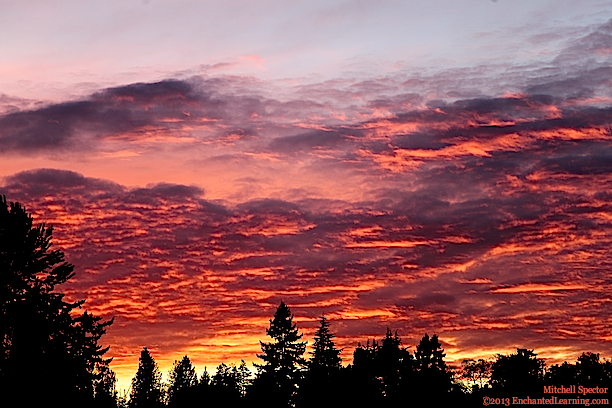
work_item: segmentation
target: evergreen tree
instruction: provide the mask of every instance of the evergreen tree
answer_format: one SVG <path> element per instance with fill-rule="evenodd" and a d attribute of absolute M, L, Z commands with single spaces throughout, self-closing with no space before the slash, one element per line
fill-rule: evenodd
<path fill-rule="evenodd" d="M 374 339 L 371 344 L 369 339 L 364 346 L 359 342 L 353 353 L 353 364 L 347 367 L 348 382 L 351 387 L 344 390 L 346 401 L 346 406 L 369 406 L 375 407 L 384 405 L 383 397 L 384 387 L 382 380 L 379 376 L 378 365 L 378 357 L 380 346 Z"/>
<path fill-rule="evenodd" d="M 211 378 L 208 372 L 206 366 L 195 388 L 195 393 L 194 400 L 199 401 L 205 401 L 209 400 L 212 392 L 211 389 Z"/>
<path fill-rule="evenodd" d="M 231 367 L 222 362 L 217 368 L 215 373 L 212 378 L 211 383 L 211 387 L 216 397 L 216 400 L 220 402 L 229 399 L 234 399 L 240 396 L 239 394 L 237 381 L 232 372 Z"/>
<path fill-rule="evenodd" d="M 207 387 L 210 385 L 211 379 L 206 367 L 205 368 L 200 379 L 198 383 L 199 387 L 201 385 Z"/>
<path fill-rule="evenodd" d="M 309 363 L 309 370 L 314 374 L 318 376 L 329 376 L 341 368 L 341 359 L 340 355 L 341 349 L 337 349 L 332 338 L 336 337 L 329 330 L 329 323 L 324 316 L 320 316 L 320 325 L 316 332 L 313 347 L 313 352 L 311 352 L 312 357 Z"/>
<path fill-rule="evenodd" d="M 353 360 L 352 371 L 360 377 L 369 377 L 378 379 L 378 358 L 380 346 L 377 341 L 373 340 L 371 345 L 368 339 L 365 346 L 359 343 L 353 354 Z"/>
<path fill-rule="evenodd" d="M 116 388 L 116 374 L 109 368 L 107 364 L 99 364 L 96 369 L 96 378 L 94 386 L 95 397 L 94 402 L 94 406 L 97 408 L 116 408 L 118 404 L 118 396 Z"/>
<path fill-rule="evenodd" d="M 403 362 L 407 350 L 401 348 L 401 341 L 397 333 L 393 335 L 390 329 L 387 329 L 386 335 L 378 352 L 377 359 L 377 366 L 378 376 L 382 377 L 384 389 L 384 394 L 388 397 L 395 398 L 399 390 Z"/>
<path fill-rule="evenodd" d="M 401 341 L 397 333 L 393 334 L 391 330 L 387 329 L 386 335 L 380 344 L 374 340 L 370 346 L 369 340 L 364 348 L 361 344 L 354 352 L 353 375 L 354 380 L 359 384 L 358 399 L 354 402 L 367 401 L 372 404 L 380 404 L 384 396 L 390 403 L 400 403 L 405 398 L 413 380 L 414 360 L 407 348 L 401 347 Z"/>
<path fill-rule="evenodd" d="M 154 408 L 163 406 L 163 391 L 161 381 L 161 374 L 157 364 L 146 347 L 141 352 L 138 370 L 135 376 L 132 380 L 129 408 Z"/>
<path fill-rule="evenodd" d="M 185 355 L 180 362 L 175 361 L 172 369 L 169 374 L 170 382 L 168 389 L 168 407 L 174 407 L 187 406 L 187 402 L 194 398 L 195 388 L 198 383 L 196 372 L 189 358 Z"/>
<path fill-rule="evenodd" d="M 430 338 L 426 333 L 416 347 L 415 356 L 415 394 L 423 401 L 436 401 L 439 403 L 446 401 L 450 396 L 450 392 L 454 390 L 452 378 L 452 374 L 444 361 L 445 354 L 436 334 Z"/>
<path fill-rule="evenodd" d="M 110 362 L 102 357 L 108 349 L 97 344 L 112 321 L 100 322 L 101 318 L 87 313 L 80 314 L 74 313 L 85 301 L 65 302 L 63 294 L 56 292 L 56 286 L 65 283 L 74 276 L 74 266 L 64 261 L 64 254 L 59 250 L 51 250 L 52 228 L 42 224 L 34 226 L 32 218 L 19 203 L 8 204 L 5 197 L 0 197 L 0 390 L 4 402 L 11 406 L 39 406 L 53 402 L 61 403 L 65 406 L 80 406 L 92 403 L 94 395 L 95 367 Z M 31 379 L 33 366 L 38 370 L 37 375 L 45 380 L 36 384 L 36 392 L 31 392 Z"/>
<path fill-rule="evenodd" d="M 418 370 L 422 372 L 441 371 L 446 371 L 447 367 L 444 361 L 445 354 L 438 339 L 437 335 L 432 336 L 431 339 L 425 334 L 416 349 L 415 358 Z"/>
<path fill-rule="evenodd" d="M 240 396 L 243 397 L 245 396 L 249 385 L 251 381 L 251 373 L 248 368 L 244 360 L 241 360 L 240 366 L 232 366 L 232 374 L 235 380 L 237 390 Z"/>
<path fill-rule="evenodd" d="M 262 354 L 256 355 L 266 363 L 254 365 L 258 368 L 258 374 L 255 383 L 256 390 L 262 392 L 261 396 L 268 397 L 268 406 L 293 406 L 295 402 L 295 395 L 301 375 L 301 369 L 305 364 L 303 357 L 307 343 L 299 341 L 303 335 L 299 334 L 289 308 L 281 301 L 266 333 L 275 341 L 270 343 L 261 342 Z"/>
<path fill-rule="evenodd" d="M 316 332 L 310 361 L 308 363 L 308 370 L 303 381 L 300 385 L 299 396 L 299 405 L 305 407 L 317 406 L 321 408 L 327 407 L 336 406 L 344 402 L 343 389 L 340 373 L 342 368 L 341 363 L 340 350 L 336 348 L 333 339 L 335 336 L 329 330 L 329 323 L 324 316 L 320 316 L 320 325 Z"/>

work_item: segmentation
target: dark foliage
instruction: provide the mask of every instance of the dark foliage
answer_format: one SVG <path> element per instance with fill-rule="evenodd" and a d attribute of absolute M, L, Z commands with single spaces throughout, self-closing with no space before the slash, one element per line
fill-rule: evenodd
<path fill-rule="evenodd" d="M 250 373 L 243 360 L 239 366 L 222 364 L 219 365 L 216 372 L 211 381 L 209 401 L 232 406 L 239 406 L 244 398 L 248 386 L 250 382 Z"/>
<path fill-rule="evenodd" d="M 116 389 L 116 378 L 115 374 L 107 365 L 103 364 L 97 367 L 95 372 L 94 393 L 94 402 L 93 406 L 96 408 L 116 408 L 117 406 L 118 395 Z"/>
<path fill-rule="evenodd" d="M 497 360 L 492 364 L 491 381 L 493 389 L 499 392 L 510 395 L 511 392 L 514 396 L 535 395 L 542 393 L 544 376 L 544 368 L 545 364 L 543 360 L 538 358 L 536 354 L 532 350 L 522 349 L 517 349 L 516 353 L 508 355 L 498 355 Z"/>
<path fill-rule="evenodd" d="M 138 370 L 135 376 L 132 380 L 132 384 L 130 398 L 128 408 L 154 408 L 164 406 L 164 395 L 161 382 L 161 373 L 157 364 L 146 347 L 141 352 Z"/>
<path fill-rule="evenodd" d="M 462 367 L 460 375 L 461 379 L 467 382 L 472 392 L 472 393 L 483 389 L 488 382 L 491 376 L 491 370 L 493 362 L 483 359 L 474 360 L 472 359 L 464 359 L 462 363 Z"/>
<path fill-rule="evenodd" d="M 299 383 L 301 379 L 302 369 L 306 364 L 303 356 L 307 342 L 300 342 L 302 335 L 298 331 L 289 308 L 281 301 L 266 333 L 275 341 L 270 343 L 260 342 L 263 353 L 256 356 L 264 360 L 264 364 L 256 365 L 258 372 L 250 391 L 249 399 L 256 403 L 262 403 L 271 407 L 287 407 L 294 406 Z"/>
<path fill-rule="evenodd" d="M 576 376 L 578 383 L 586 387 L 594 387 L 598 386 L 605 387 L 612 387 L 612 365 L 610 361 L 601 362 L 599 354 L 588 352 L 584 352 L 578 359 L 576 365 Z"/>
<path fill-rule="evenodd" d="M 1 311 L 0 388 L 4 400 L 8 405 L 31 406 L 60 402 L 65 406 L 82 406 L 93 402 L 96 367 L 102 367 L 111 361 L 101 358 L 107 350 L 97 344 L 112 321 L 102 322 L 100 318 L 86 312 L 79 315 L 74 313 L 85 301 L 65 302 L 63 294 L 56 292 L 56 286 L 64 283 L 74 276 L 74 266 L 64 261 L 64 254 L 58 250 L 51 250 L 52 228 L 41 224 L 34 227 L 32 218 L 19 203 L 7 203 L 3 196 L 0 200 L 0 304 Z M 45 379 L 36 384 L 36 392 L 32 392 L 32 371 L 36 369 L 36 377 Z"/>
<path fill-rule="evenodd" d="M 351 396 L 354 404 L 365 401 L 369 404 L 380 404 L 385 399 L 394 402 L 400 402 L 405 396 L 410 388 L 410 383 L 414 378 L 414 358 L 406 348 L 401 347 L 401 342 L 397 334 L 388 329 L 385 337 L 380 345 L 375 341 L 366 343 L 365 347 L 359 344 L 354 353 L 353 364 L 350 368 L 350 382 L 358 386 Z"/>
<path fill-rule="evenodd" d="M 588 352 L 584 352 L 578 358 L 577 362 L 573 364 L 566 362 L 560 365 L 553 365 L 546 371 L 545 378 L 546 385 L 561 385 L 565 386 L 578 384 L 590 388 L 599 387 L 612 389 L 612 363 L 609 361 L 600 361 L 599 354 Z"/>
<path fill-rule="evenodd" d="M 397 404 L 402 404 L 409 400 L 415 403 L 444 403 L 460 394 L 459 388 L 453 383 L 451 372 L 444 362 L 444 352 L 435 334 L 431 339 L 426 334 L 422 339 L 414 355 L 409 352 L 407 348 L 402 347 L 399 336 L 388 330 L 380 345 L 377 341 L 367 343 L 365 347 L 360 345 L 355 349 L 353 364 L 350 368 L 350 383 L 355 384 L 355 390 L 351 395 L 352 403 L 357 404 L 364 402 L 369 405 L 387 402 Z"/>
<path fill-rule="evenodd" d="M 347 390 L 342 385 L 342 370 L 340 354 L 342 350 L 336 348 L 333 338 L 336 336 L 329 331 L 329 323 L 325 317 L 321 315 L 320 320 L 320 325 L 315 334 L 313 349 L 311 353 L 311 358 L 307 365 L 308 370 L 305 374 L 299 390 L 298 405 L 305 407 L 317 406 L 322 408 L 327 407 L 338 406 L 344 403 L 345 399 L 344 392 Z"/>
<path fill-rule="evenodd" d="M 170 382 L 168 389 L 168 406 L 173 408 L 178 407 L 185 407 L 196 397 L 196 389 L 198 382 L 196 372 L 189 358 L 185 355 L 181 361 L 175 361 L 173 367 L 173 368 L 169 374 Z"/>

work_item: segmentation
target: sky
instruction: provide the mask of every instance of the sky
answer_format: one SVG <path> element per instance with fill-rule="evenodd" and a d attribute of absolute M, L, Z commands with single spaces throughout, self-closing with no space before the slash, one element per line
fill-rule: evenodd
<path fill-rule="evenodd" d="M 103 338 L 121 389 L 127 389 L 137 368 L 140 349 L 148 347 L 165 376 L 175 361 L 188 354 L 199 374 L 222 363 L 255 362 L 269 322 L 281 300 L 289 306 L 305 339 L 311 346 L 320 315 L 326 315 L 347 364 L 357 343 L 380 338 L 391 328 L 412 352 L 423 334 L 438 334 L 449 362 L 459 364 L 462 358 L 489 358 L 521 348 L 532 349 L 550 364 L 575 360 L 585 350 L 612 357 L 611 313 L 612 167 L 612 3 L 601 1 L 525 1 L 521 0 L 337 1 L 36 1 L 0 3 L 0 194 L 25 205 L 37 221 L 54 225 L 54 243 L 75 266 L 76 276 L 61 289 L 70 300 L 87 299 L 83 308 L 114 323 Z"/>

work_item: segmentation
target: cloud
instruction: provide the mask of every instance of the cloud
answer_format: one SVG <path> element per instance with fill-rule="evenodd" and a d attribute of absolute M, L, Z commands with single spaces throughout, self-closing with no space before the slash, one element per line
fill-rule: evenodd
<path fill-rule="evenodd" d="M 289 303 L 297 316 L 309 322 L 325 311 L 343 327 L 340 339 L 348 345 L 358 337 L 373 334 L 391 325 L 412 340 L 426 332 L 453 336 L 457 348 L 470 347 L 470 333 L 508 331 L 504 343 L 521 345 L 533 330 L 548 332 L 558 326 L 570 331 L 583 330 L 594 336 L 602 335 L 599 325 L 586 327 L 573 318 L 578 315 L 593 316 L 604 323 L 608 313 L 596 306 L 605 299 L 605 267 L 611 216 L 601 200 L 610 200 L 582 181 L 581 191 L 568 189 L 574 183 L 549 177 L 522 180 L 523 186 L 498 185 L 498 193 L 483 191 L 469 200 L 455 201 L 431 198 L 444 189 L 458 189 L 455 173 L 439 172 L 416 191 L 395 194 L 395 201 L 385 204 L 384 194 L 378 201 L 343 206 L 343 211 L 331 212 L 325 207 L 275 199 L 248 201 L 236 206 L 206 201 L 200 188 L 165 184 L 131 188 L 70 172 L 47 169 L 20 173 L 8 178 L 2 190 L 10 198 L 24 202 L 38 220 L 55 224 L 56 245 L 64 249 L 79 273 L 66 292 L 75 299 L 87 298 L 87 307 L 96 313 L 115 317 L 118 324 L 106 339 L 135 351 L 145 337 L 168 353 L 178 349 L 205 347 L 224 321 L 256 339 L 262 334 L 269 313 L 281 299 Z M 131 328 L 144 327 L 142 321 L 160 324 L 169 329 L 135 336 Z M 584 347 L 582 340 L 554 331 L 557 343 Z M 190 336 L 172 336 L 173 331 L 185 331 L 204 340 L 197 346 L 189 341 Z M 579 177 L 593 178 L 601 175 L 584 171 Z M 583 305 L 580 312 L 571 312 L 576 305 Z M 584 199 L 592 194 L 598 201 Z M 511 301 L 507 296 L 522 296 Z"/>
<path fill-rule="evenodd" d="M 338 326 L 338 340 L 348 357 L 357 340 L 384 333 L 387 327 L 399 330 L 406 344 L 415 344 L 424 333 L 439 333 L 451 359 L 513 347 L 541 348 L 555 358 L 576 358 L 570 354 L 590 350 L 611 355 L 607 329 L 610 282 L 609 273 L 612 220 L 610 186 L 611 119 L 604 65 L 586 69 L 555 59 L 549 76 L 538 68 L 508 76 L 522 80 L 514 91 L 486 92 L 492 81 L 485 69 L 441 71 L 433 75 L 410 76 L 404 72 L 370 80 L 340 79 L 290 88 L 245 77 L 194 77 L 110 88 L 77 101 L 7 111 L 0 119 L 0 149 L 6 159 L 23 154 L 34 158 L 55 157 L 69 170 L 31 168 L 6 175 L 0 193 L 25 204 L 37 221 L 55 224 L 55 243 L 77 267 L 77 277 L 65 290 L 72 299 L 87 299 L 86 307 L 97 314 L 117 317 L 106 338 L 118 364 L 132 364 L 140 346 L 154 347 L 170 362 L 180 354 L 195 353 L 202 362 L 231 358 L 253 360 L 275 306 L 284 299 L 310 337 L 322 312 Z M 123 183 L 123 175 L 138 171 L 157 175 L 138 183 Z M 60 151 L 79 155 L 87 170 L 76 171 L 77 160 L 63 160 Z M 584 40 L 600 53 L 605 40 L 586 36 Z M 565 52 L 586 59 L 572 44 Z M 109 177 L 91 177 L 100 167 Z M 607 35 L 605 26 L 592 32 Z M 569 75 L 557 75 L 564 66 Z"/>

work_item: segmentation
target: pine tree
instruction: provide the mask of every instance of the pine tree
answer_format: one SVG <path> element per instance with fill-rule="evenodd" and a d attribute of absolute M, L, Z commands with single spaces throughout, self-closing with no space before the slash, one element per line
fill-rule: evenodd
<path fill-rule="evenodd" d="M 300 385 L 298 401 L 298 406 L 309 407 L 316 406 L 323 408 L 342 405 L 344 398 L 340 375 L 341 365 L 340 350 L 336 348 L 333 339 L 335 335 L 329 331 L 329 323 L 324 316 L 320 316 L 320 325 L 316 332 L 310 361 L 308 363 L 308 370 L 303 381 Z"/>
<path fill-rule="evenodd" d="M 256 355 L 266 363 L 261 365 L 255 364 L 258 369 L 258 374 L 255 386 L 264 389 L 268 389 L 270 400 L 268 406 L 293 406 L 298 383 L 301 376 L 301 370 L 305 365 L 305 361 L 302 357 L 305 351 L 306 342 L 299 342 L 303 335 L 299 333 L 289 308 L 281 301 L 266 333 L 275 341 L 270 343 L 260 342 L 263 353 Z"/>
<path fill-rule="evenodd" d="M 205 368 L 203 372 L 198 384 L 200 385 L 209 386 L 211 381 L 211 379 L 206 367 Z"/>
<path fill-rule="evenodd" d="M 401 372 L 403 362 L 407 350 L 400 347 L 401 341 L 396 331 L 394 335 L 388 327 L 385 337 L 382 341 L 382 345 L 378 351 L 377 362 L 378 375 L 382 377 L 385 396 L 395 398 L 400 386 Z"/>
<path fill-rule="evenodd" d="M 56 292 L 56 286 L 63 284 L 74 276 L 74 266 L 64 261 L 64 254 L 59 250 L 51 250 L 53 229 L 42 224 L 34 226 L 32 218 L 19 203 L 8 204 L 5 197 L 0 197 L 0 391 L 7 406 L 36 406 L 53 402 L 68 406 L 81 406 L 92 402 L 94 395 L 95 367 L 110 362 L 102 357 L 108 349 L 97 344 L 112 321 L 100 322 L 101 318 L 88 313 L 79 314 L 75 313 L 85 301 L 65 302 L 63 294 Z M 45 379 L 36 385 L 36 392 L 31 392 L 32 367 L 36 367 L 38 377 Z"/>
<path fill-rule="evenodd" d="M 445 354 L 438 339 L 437 335 L 433 335 L 430 339 L 426 333 L 416 348 L 415 357 L 416 379 L 415 384 L 418 385 L 418 395 L 425 401 L 435 398 L 440 402 L 449 397 L 449 393 L 453 389 L 452 376 L 444 360 Z"/>
<path fill-rule="evenodd" d="M 229 399 L 233 399 L 239 396 L 238 386 L 236 380 L 236 379 L 232 373 L 231 367 L 222 362 L 216 369 L 216 371 L 211 380 L 211 387 L 215 396 L 218 401 Z"/>
<path fill-rule="evenodd" d="M 118 404 L 118 396 L 116 388 L 116 374 L 109 368 L 107 364 L 99 364 L 96 369 L 96 380 L 94 386 L 95 397 L 94 402 L 94 407 L 99 408 L 116 408 Z"/>
<path fill-rule="evenodd" d="M 334 372 L 341 368 L 341 359 L 340 355 L 341 349 L 337 349 L 333 340 L 334 334 L 329 331 L 329 323 L 324 316 L 320 316 L 320 325 L 315 334 L 315 338 L 313 348 L 312 357 L 309 363 L 309 370 L 318 376 L 329 376 Z"/>
<path fill-rule="evenodd" d="M 195 390 L 194 400 L 199 401 L 209 401 L 212 393 L 211 378 L 208 372 L 206 366 L 201 376 L 196 385 Z"/>
<path fill-rule="evenodd" d="M 242 360 L 240 365 L 230 364 L 221 363 L 216 369 L 216 373 L 209 380 L 209 386 L 205 389 L 201 389 L 206 392 L 200 394 L 207 402 L 212 406 L 222 405 L 227 406 L 239 406 L 246 405 L 244 399 L 247 387 L 250 381 L 250 372 L 247 367 L 245 362 Z"/>
<path fill-rule="evenodd" d="M 138 371 L 132 381 L 130 400 L 128 404 L 129 408 L 154 408 L 163 406 L 163 392 L 161 382 L 161 374 L 157 364 L 146 347 L 141 352 Z"/>
<path fill-rule="evenodd" d="M 377 341 L 373 340 L 372 343 L 368 340 L 364 346 L 360 342 L 353 353 L 353 364 L 349 366 L 350 370 L 350 382 L 352 389 L 346 394 L 347 406 L 380 406 L 383 402 L 384 385 L 379 374 L 379 358 L 380 346 Z"/>
<path fill-rule="evenodd" d="M 232 366 L 232 374 L 235 379 L 236 388 L 240 396 L 243 397 L 246 395 L 246 392 L 251 380 L 251 373 L 248 368 L 244 360 L 241 360 L 240 366 Z"/>
<path fill-rule="evenodd" d="M 168 405 L 171 407 L 186 406 L 186 404 L 193 396 L 198 382 L 196 372 L 189 358 L 185 355 L 180 362 L 176 361 L 174 362 L 173 369 L 169 372 L 170 384 L 168 390 Z"/>
<path fill-rule="evenodd" d="M 358 384 L 358 390 L 353 394 L 354 403 L 366 401 L 370 404 L 377 405 L 382 403 L 383 397 L 390 403 L 399 403 L 404 400 L 413 398 L 406 394 L 413 378 L 414 359 L 407 348 L 401 347 L 401 341 L 397 333 L 387 328 L 387 332 L 381 343 L 374 341 L 370 344 L 369 340 L 364 348 L 360 343 L 354 353 L 353 365 L 351 372 L 354 382 Z"/>
<path fill-rule="evenodd" d="M 433 335 L 430 340 L 429 335 L 425 334 L 416 349 L 415 356 L 418 370 L 423 372 L 434 371 L 444 371 L 447 369 L 446 364 L 444 361 L 445 354 L 439 342 L 437 335 Z"/>

